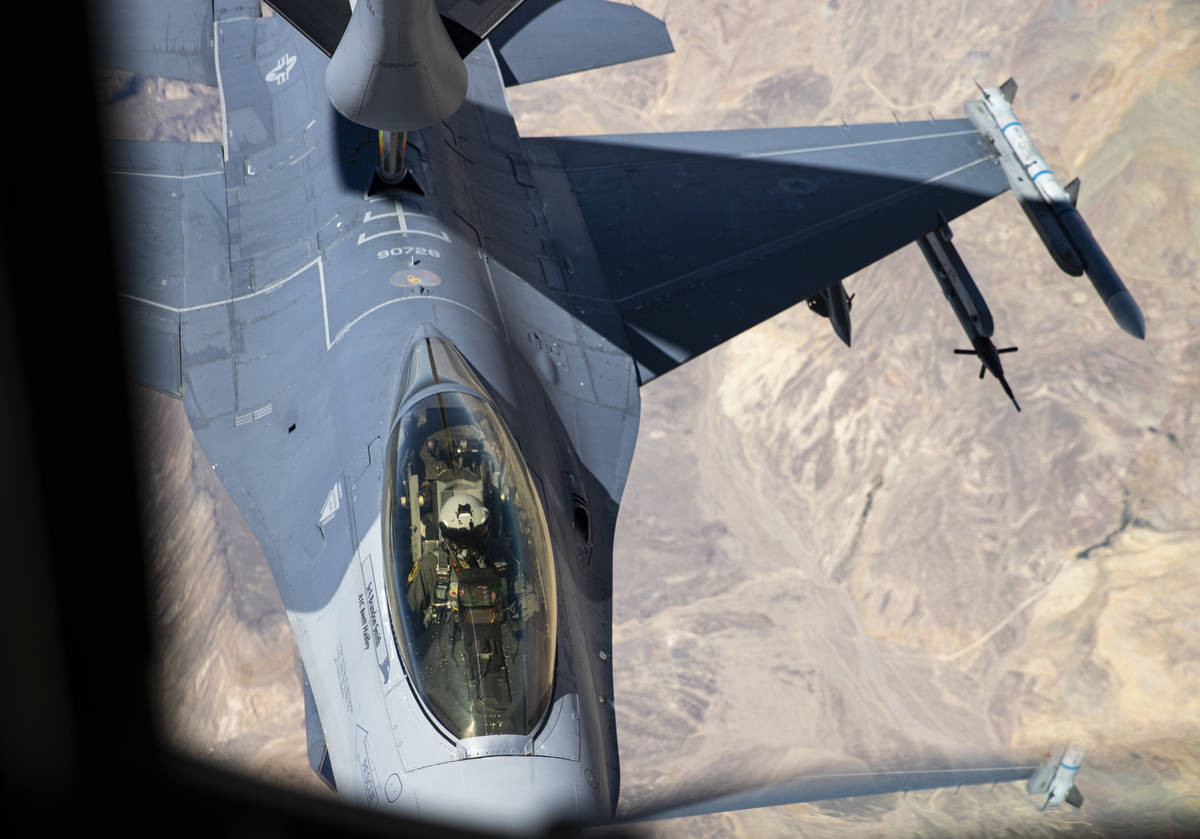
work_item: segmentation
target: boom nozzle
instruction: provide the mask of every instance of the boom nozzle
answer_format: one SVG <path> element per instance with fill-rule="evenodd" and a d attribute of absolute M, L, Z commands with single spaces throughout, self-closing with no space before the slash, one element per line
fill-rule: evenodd
<path fill-rule="evenodd" d="M 434 0 L 373 0 L 357 4 L 325 71 L 326 89 L 333 108 L 352 121 L 387 133 L 417 130 L 442 122 L 456 112 L 467 97 L 468 72 L 444 25 Z"/>

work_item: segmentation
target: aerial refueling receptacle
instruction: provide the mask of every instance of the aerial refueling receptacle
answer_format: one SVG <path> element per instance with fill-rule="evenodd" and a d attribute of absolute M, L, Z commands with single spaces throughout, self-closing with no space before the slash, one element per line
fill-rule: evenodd
<path fill-rule="evenodd" d="M 1075 277 L 1085 272 L 1116 322 L 1128 333 L 1140 339 L 1145 338 L 1145 324 L 1143 314 L 1075 207 L 1078 190 L 1077 179 L 1066 190 L 1059 184 L 1046 162 L 1014 113 L 1011 103 L 1018 87 L 1010 78 L 1001 88 L 980 88 L 983 98 L 966 102 L 964 106 L 967 115 L 977 129 L 990 139 L 1000 156 L 1001 164 L 1015 196 L 1053 258 L 1063 271 Z"/>

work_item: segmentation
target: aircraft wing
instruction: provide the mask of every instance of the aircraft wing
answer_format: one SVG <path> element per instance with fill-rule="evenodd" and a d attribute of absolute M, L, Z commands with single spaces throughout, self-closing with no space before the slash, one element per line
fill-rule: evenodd
<path fill-rule="evenodd" d="M 939 225 L 939 212 L 947 222 L 1009 188 L 994 150 L 967 119 L 923 122 L 589 137 L 537 138 L 525 142 L 537 166 L 565 172 L 606 282 L 609 302 L 618 309 L 643 384 L 922 236 Z"/>
<path fill-rule="evenodd" d="M 458 51 L 464 57 L 476 48 L 499 23 L 521 4 L 523 0 L 435 0 L 437 8 Z M 349 0 L 267 0 L 269 5 L 329 56 L 334 52 L 350 19 L 352 8 Z"/>
<path fill-rule="evenodd" d="M 626 823 L 688 817 L 741 810 L 909 791 L 1000 783 L 1027 780 L 1026 792 L 1035 798 L 1041 809 L 1054 809 L 1065 803 L 1078 808 L 1084 798 L 1074 783 L 1085 752 L 1080 746 L 1070 744 L 1052 749 L 1041 764 L 1023 764 L 981 755 L 969 760 L 969 765 L 892 771 L 867 771 L 804 775 L 779 783 L 722 790 L 697 790 L 693 785 L 684 795 L 670 799 L 646 802 L 626 809 L 617 820 Z"/>
<path fill-rule="evenodd" d="M 1037 765 L 1002 764 L 989 766 L 907 771 L 886 771 L 826 774 L 802 776 L 780 784 L 707 797 L 635 808 L 618 820 L 626 823 L 688 817 L 741 810 L 909 791 L 1009 782 L 1029 779 L 1037 769 Z"/>
<path fill-rule="evenodd" d="M 92 40 L 98 66 L 210 85 L 217 84 L 213 47 L 213 5 L 211 0 L 94 0 L 89 6 L 90 17 L 99 25 L 99 36 Z"/>

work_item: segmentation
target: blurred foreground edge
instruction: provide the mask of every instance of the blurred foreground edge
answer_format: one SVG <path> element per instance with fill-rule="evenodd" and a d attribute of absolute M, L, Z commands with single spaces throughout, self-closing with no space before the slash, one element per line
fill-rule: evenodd
<path fill-rule="evenodd" d="M 113 266 L 85 3 L 69 2 L 61 6 L 51 34 L 34 6 L 10 10 L 11 31 L 32 36 L 41 59 L 35 65 L 6 52 L 6 76 L 19 92 L 10 103 L 0 256 L 0 461 L 4 519 L 1 683 L 3 785 L 10 823 L 55 827 L 169 829 L 223 835 L 432 835 L 433 827 L 361 810 L 338 801 L 320 801 L 186 758 L 164 746 L 156 732 L 152 697 L 149 598 L 131 442 L 131 417 L 118 328 Z M 437 827 L 438 836 L 476 835 Z"/>

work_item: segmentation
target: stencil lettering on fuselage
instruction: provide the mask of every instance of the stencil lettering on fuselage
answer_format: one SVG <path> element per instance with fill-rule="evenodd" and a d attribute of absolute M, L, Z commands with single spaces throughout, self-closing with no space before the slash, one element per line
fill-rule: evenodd
<path fill-rule="evenodd" d="M 388 646 L 385 642 L 386 636 L 382 630 L 381 602 L 378 596 L 371 554 L 367 554 L 362 557 L 360 565 L 363 581 L 363 604 L 371 643 L 374 648 L 376 661 L 384 684 L 388 682 L 390 671 L 390 658 Z"/>
<path fill-rule="evenodd" d="M 368 805 L 373 808 L 378 806 L 379 802 L 378 788 L 375 780 L 376 776 L 368 748 L 368 731 L 361 726 L 356 726 L 355 743 L 356 758 L 359 766 L 363 784 L 365 798 Z"/>
<path fill-rule="evenodd" d="M 339 688 L 347 713 L 353 716 L 354 712 L 354 705 L 349 683 L 343 646 L 340 641 L 337 646 L 334 661 L 338 682 Z"/>

